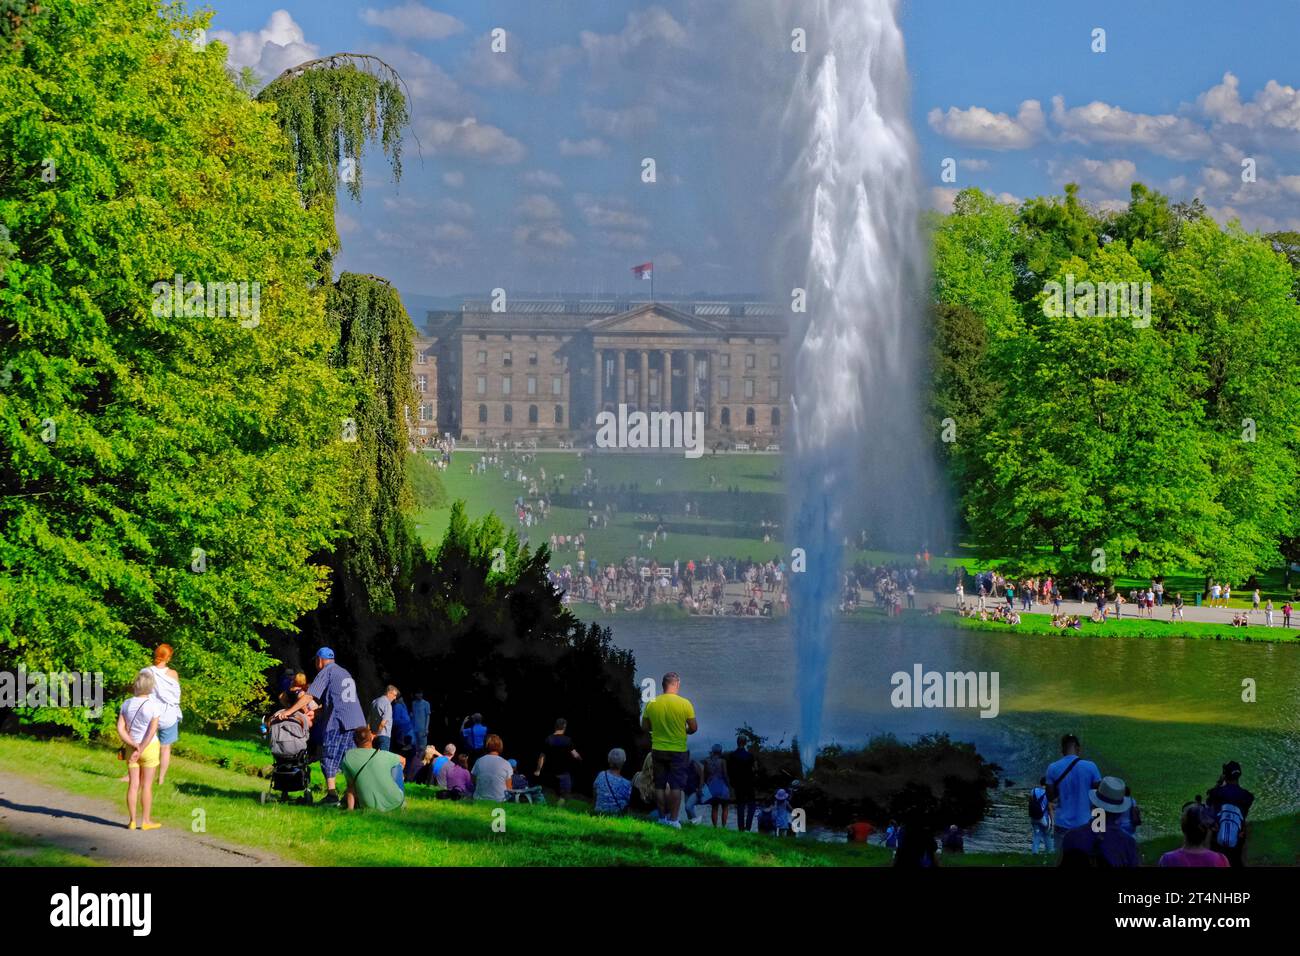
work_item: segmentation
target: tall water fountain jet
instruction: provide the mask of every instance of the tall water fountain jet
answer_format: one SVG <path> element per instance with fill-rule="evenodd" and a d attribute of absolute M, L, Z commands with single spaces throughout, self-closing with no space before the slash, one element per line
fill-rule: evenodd
<path fill-rule="evenodd" d="M 833 621 L 841 597 L 845 538 L 856 544 L 863 529 L 873 547 L 920 548 L 924 545 L 923 504 L 927 450 L 919 429 L 917 371 L 920 364 L 924 259 L 920 244 L 917 151 L 908 116 L 908 74 L 895 0 L 773 0 L 781 21 L 805 28 L 809 52 L 782 120 L 783 148 L 793 157 L 785 184 L 792 228 L 782 243 L 780 262 L 789 287 L 806 289 L 807 305 L 794 358 L 793 453 L 787 467 L 788 545 L 806 552 L 807 571 L 791 575 L 801 762 L 811 768 L 819 744 Z"/>

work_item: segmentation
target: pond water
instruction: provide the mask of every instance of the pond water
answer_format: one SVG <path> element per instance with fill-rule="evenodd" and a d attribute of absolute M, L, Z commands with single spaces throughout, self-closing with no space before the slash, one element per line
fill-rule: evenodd
<path fill-rule="evenodd" d="M 1057 635 L 1004 634 L 843 619 L 836 626 L 821 743 L 861 746 L 872 734 L 891 732 L 905 740 L 938 730 L 974 744 L 1011 785 L 993 792 L 994 810 L 966 841 L 971 848 L 1021 849 L 1029 845 L 1024 789 L 1035 783 L 1059 753 L 1059 736 L 1070 731 L 1081 738 L 1085 756 L 1128 782 L 1144 813 L 1140 837 L 1176 832 L 1180 805 L 1213 786 L 1224 761 L 1237 760 L 1244 768 L 1242 783 L 1258 797 L 1251 818 L 1260 819 L 1300 809 L 1300 646 L 1204 640 L 1103 638 Z M 745 723 L 775 743 L 789 742 L 797 726 L 792 640 L 785 620 L 702 618 L 663 621 L 627 615 L 600 620 L 614 631 L 615 643 L 636 652 L 638 680 L 675 670 L 683 677 L 682 693 L 694 702 L 700 726 L 692 750 L 702 754 L 715 742 L 734 748 L 735 729 Z M 891 675 L 919 664 L 926 670 L 998 673 L 999 713 L 982 719 L 977 709 L 904 709 L 891 706 Z M 1254 681 L 1256 702 L 1243 702 L 1243 681 Z"/>

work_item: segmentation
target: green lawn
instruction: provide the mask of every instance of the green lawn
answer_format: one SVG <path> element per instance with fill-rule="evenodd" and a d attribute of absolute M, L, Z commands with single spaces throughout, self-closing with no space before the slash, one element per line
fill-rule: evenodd
<path fill-rule="evenodd" d="M 1270 629 L 1252 624 L 1245 628 L 1235 628 L 1227 624 L 1143 619 L 1132 618 L 1110 619 L 1098 625 L 1081 614 L 1081 628 L 1077 630 L 1052 628 L 1049 614 L 1023 614 L 1020 624 L 1014 627 L 1001 622 L 981 621 L 976 618 L 962 618 L 947 613 L 942 616 L 945 623 L 968 629 L 1001 632 L 1011 631 L 1069 638 L 1092 637 L 1171 638 L 1178 637 L 1241 641 L 1257 641 L 1275 643 L 1293 643 L 1300 639 L 1300 628 L 1285 629 L 1279 626 Z M 928 620 L 918 613 L 904 615 L 904 622 L 916 623 L 917 619 Z M 883 614 L 873 610 L 858 613 L 884 618 Z"/>
<path fill-rule="evenodd" d="M 784 551 L 779 540 L 764 543 L 756 532 L 759 521 L 784 522 L 784 494 L 780 455 L 729 454 L 690 460 L 681 455 L 608 454 L 579 457 L 576 453 L 538 452 L 535 461 L 521 467 L 534 479 L 544 468 L 548 490 L 559 476 L 563 494 L 581 482 L 586 468 L 591 468 L 605 490 L 638 483 L 648 508 L 643 513 L 619 512 L 605 529 L 587 529 L 587 508 L 554 506 L 547 521 L 526 530 L 533 547 L 549 540 L 551 534 L 587 534 L 587 554 L 603 563 L 620 561 L 633 552 L 663 561 L 699 559 L 706 555 L 768 559 Z M 457 450 L 447 471 L 440 473 L 449 502 L 444 507 L 421 509 L 416 516 L 416 528 L 425 542 L 438 542 L 445 532 L 452 501 L 465 499 L 470 519 L 495 511 L 510 528 L 518 528 L 513 507 L 515 497 L 528 491 L 527 484 L 505 479 L 498 468 L 481 475 L 469 475 L 470 464 L 478 460 L 479 452 Z M 655 542 L 652 549 L 638 548 L 638 534 L 649 537 L 662 519 L 668 533 L 667 541 Z M 557 564 L 577 561 L 574 549 L 559 549 Z M 694 513 L 697 504 L 711 517 L 702 519 Z M 685 512 L 686 502 L 692 502 L 692 515 Z"/>
<path fill-rule="evenodd" d="M 407 806 L 396 814 L 350 813 L 318 807 L 258 803 L 267 783 L 255 774 L 270 764 L 259 742 L 246 731 L 235 730 L 213 734 L 186 733 L 175 754 L 168 784 L 157 791 L 154 815 L 168 827 L 190 828 L 193 809 L 204 809 L 208 835 L 240 845 L 258 847 L 306 865 L 573 866 L 886 866 L 891 856 L 883 847 L 775 838 L 697 826 L 677 831 L 637 819 L 593 817 L 586 802 L 576 799 L 562 807 L 488 805 L 436 800 L 431 789 L 409 785 Z M 69 740 L 0 736 L 0 762 L 9 770 L 76 794 L 118 801 L 123 787 L 110 748 Z M 1258 865 L 1296 864 L 1300 814 L 1271 820 L 1251 822 L 1251 860 Z M 83 865 L 85 859 L 0 831 L 0 865 Z M 943 866 L 1051 866 L 1053 859 L 1022 853 L 972 853 L 946 857 Z M 1179 841 L 1166 836 L 1142 844 L 1143 860 L 1150 864 Z M 504 832 L 493 831 L 494 819 L 504 821 Z M 494 818 L 493 809 L 504 809 L 504 816 Z"/>
<path fill-rule="evenodd" d="M 226 761 L 226 767 L 175 754 L 167 786 L 158 789 L 154 814 L 165 826 L 189 828 L 194 808 L 204 809 L 208 835 L 234 843 L 261 848 L 309 865 L 582 866 L 630 865 L 787 866 L 883 865 L 889 858 L 884 848 L 787 840 L 694 827 L 680 831 L 635 819 L 610 819 L 589 815 L 580 801 L 561 807 L 506 806 L 435 800 L 430 789 L 410 786 L 407 806 L 396 814 L 348 813 L 333 809 L 257 802 L 267 783 L 247 772 L 257 765 L 244 741 L 187 733 L 188 752 Z M 11 736 L 0 738 L 0 762 L 6 769 L 76 793 L 118 802 L 123 789 L 111 749 L 70 741 Z M 504 809 L 505 832 L 493 832 L 493 809 Z"/>
<path fill-rule="evenodd" d="M 605 529 L 587 529 L 586 507 L 554 507 L 548 520 L 527 530 L 532 545 L 548 542 L 551 534 L 587 535 L 587 555 L 603 563 L 622 560 L 632 552 L 666 562 L 711 556 L 765 560 L 788 553 L 779 535 L 786 516 L 781 454 L 731 453 L 691 460 L 681 455 L 616 454 L 582 455 L 571 452 L 543 451 L 522 468 L 531 479 L 545 469 L 548 490 L 558 476 L 563 494 L 579 483 L 589 467 L 605 490 L 636 484 L 648 507 L 641 512 L 619 512 Z M 513 506 L 515 497 L 528 491 L 527 484 L 505 479 L 498 467 L 473 477 L 469 467 L 483 453 L 473 450 L 458 450 L 448 470 L 440 473 L 447 500 L 441 507 L 420 509 L 416 515 L 416 529 L 426 543 L 437 543 L 444 534 L 453 500 L 465 500 L 471 519 L 494 511 L 512 528 L 517 528 Z M 1003 567 L 1009 558 L 980 559 L 974 543 L 962 543 L 953 557 L 935 557 L 938 564 L 964 565 L 972 572 Z M 1294 575 L 1290 592 L 1284 586 L 1284 570 L 1277 568 L 1258 574 L 1263 600 L 1272 599 L 1276 605 L 1294 596 L 1300 577 Z M 1167 594 L 1182 593 L 1190 606 L 1203 585 L 1201 574 L 1183 568 L 1166 575 Z M 912 559 L 912 555 L 854 549 L 848 559 L 872 562 Z M 662 521 L 669 536 L 648 549 L 638 543 L 638 534 L 648 537 Z M 1242 581 L 1228 606 L 1249 609 L 1252 600 Z M 1116 581 L 1122 592 L 1149 583 L 1148 579 L 1120 578 Z M 575 549 L 558 549 L 555 564 L 576 562 Z M 763 520 L 777 524 L 771 540 L 764 543 L 759 525 Z M 1052 566 L 1051 552 L 1042 550 L 1043 568 Z M 708 517 L 698 517 L 697 504 Z"/>

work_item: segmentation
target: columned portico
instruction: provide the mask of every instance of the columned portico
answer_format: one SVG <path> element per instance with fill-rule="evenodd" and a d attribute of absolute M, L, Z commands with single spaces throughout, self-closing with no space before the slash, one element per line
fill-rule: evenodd
<path fill-rule="evenodd" d="M 662 364 L 660 408 L 665 411 L 672 411 L 672 351 L 665 349 L 662 353 Z"/>

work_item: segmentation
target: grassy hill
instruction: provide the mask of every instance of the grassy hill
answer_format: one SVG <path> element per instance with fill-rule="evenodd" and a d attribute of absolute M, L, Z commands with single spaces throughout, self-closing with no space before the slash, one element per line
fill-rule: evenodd
<path fill-rule="evenodd" d="M 705 825 L 674 830 L 637 819 L 596 817 L 580 799 L 563 806 L 505 806 L 504 817 L 493 817 L 498 805 L 435 800 L 432 789 L 409 785 L 407 806 L 396 814 L 348 813 L 317 807 L 258 803 L 267 783 L 255 774 L 270 763 L 259 741 L 239 732 L 218 735 L 186 733 L 177 748 L 167 786 L 157 789 L 155 816 L 168 827 L 190 829 L 195 810 L 203 809 L 207 834 L 232 843 L 261 848 L 308 865 L 414 866 L 887 866 L 891 856 L 885 848 L 721 831 Z M 117 779 L 123 769 L 108 747 L 63 739 L 45 740 L 27 736 L 0 736 L 0 764 L 8 770 L 74 793 L 120 803 L 124 787 Z M 1300 845 L 1300 816 L 1252 823 L 1252 860 L 1259 865 L 1293 865 Z M 0 831 L 0 865 L 78 865 L 82 859 Z M 1051 859 L 1020 853 L 972 853 L 943 860 L 946 866 L 1050 866 Z M 1144 861 L 1151 863 L 1178 841 L 1169 837 L 1142 843 Z M 504 832 L 493 831 L 496 820 L 504 820 Z"/>

